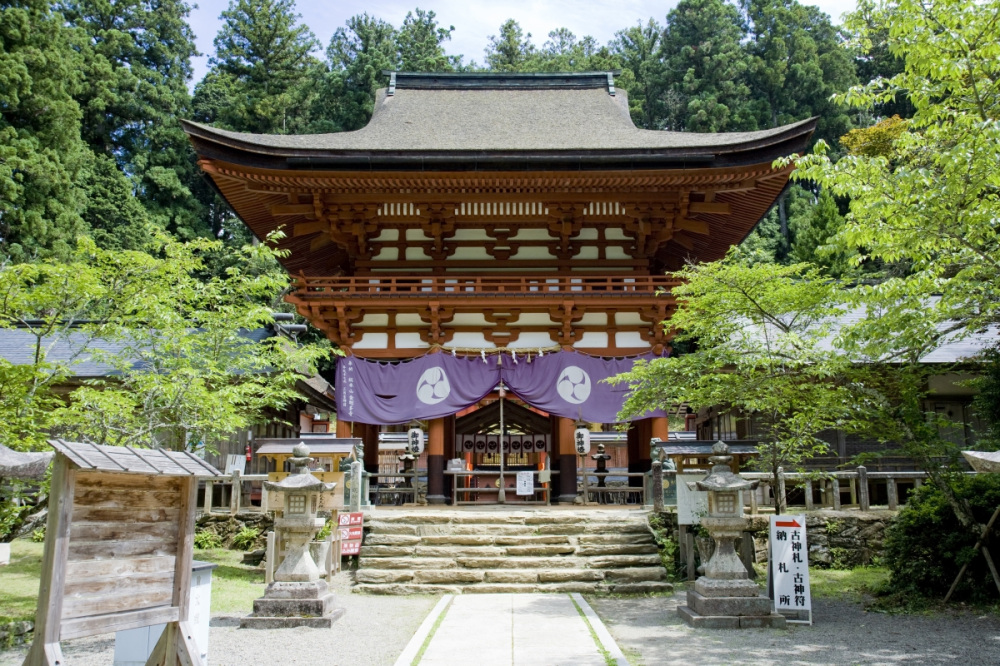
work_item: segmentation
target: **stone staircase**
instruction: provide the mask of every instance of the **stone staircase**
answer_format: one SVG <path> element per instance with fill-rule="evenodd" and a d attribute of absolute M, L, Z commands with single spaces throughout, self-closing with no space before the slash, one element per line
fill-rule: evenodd
<path fill-rule="evenodd" d="M 359 569 L 355 573 L 355 590 L 375 594 L 562 592 L 646 593 L 672 591 L 647 524 L 647 512 L 635 510 L 573 510 L 548 508 L 536 510 L 380 510 L 368 517 L 369 529 L 361 549 Z"/>

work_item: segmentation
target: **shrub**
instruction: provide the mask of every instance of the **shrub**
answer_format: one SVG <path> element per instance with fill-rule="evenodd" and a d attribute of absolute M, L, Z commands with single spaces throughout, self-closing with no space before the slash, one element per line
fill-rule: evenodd
<path fill-rule="evenodd" d="M 979 603 L 995 601 L 998 595 L 982 551 L 974 551 L 973 547 L 979 535 L 979 527 L 971 531 L 960 524 L 941 491 L 934 484 L 926 484 L 910 497 L 908 503 L 900 512 L 897 519 L 886 531 L 885 562 L 891 573 L 888 583 L 880 592 L 883 596 L 898 596 L 901 600 L 914 596 L 943 598 L 963 564 L 968 563 L 968 568 L 953 597 Z M 1000 476 L 985 474 L 962 477 L 953 485 L 956 495 L 969 503 L 978 522 L 985 524 L 1000 503 Z"/>
<path fill-rule="evenodd" d="M 44 526 L 39 528 L 34 529 L 31 536 L 31 541 L 37 543 L 43 543 L 45 540 L 46 530 Z"/>
<path fill-rule="evenodd" d="M 203 550 L 209 549 L 222 548 L 222 541 L 220 536 L 213 532 L 206 530 L 200 530 L 195 533 L 194 540 L 194 544 L 195 548 Z"/>
<path fill-rule="evenodd" d="M 259 529 L 246 526 L 243 526 L 232 538 L 233 547 L 240 550 L 247 551 L 251 549 L 255 544 L 261 533 Z"/>

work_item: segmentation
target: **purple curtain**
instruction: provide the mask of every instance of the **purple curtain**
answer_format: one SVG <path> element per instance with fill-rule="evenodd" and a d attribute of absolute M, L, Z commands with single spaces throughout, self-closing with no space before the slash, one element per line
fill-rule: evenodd
<path fill-rule="evenodd" d="M 629 390 L 627 385 L 614 385 L 601 382 L 607 378 L 631 370 L 636 358 L 617 358 L 606 359 L 575 352 L 564 351 L 535 358 L 529 364 L 522 358 L 514 365 L 509 356 L 504 356 L 502 375 L 505 382 L 514 393 L 531 406 L 557 416 L 594 422 L 607 423 L 616 422 Z M 644 417 L 665 416 L 665 411 L 648 412 Z M 648 360 L 656 357 L 650 353 L 639 357 Z"/>
<path fill-rule="evenodd" d="M 615 422 L 627 395 L 628 387 L 601 383 L 604 379 L 632 369 L 635 358 L 606 359 L 575 352 L 558 352 L 532 358 L 530 364 L 522 354 L 516 364 L 509 354 L 502 355 L 499 366 L 497 356 L 457 358 L 445 353 L 429 354 L 409 361 L 394 363 L 369 361 L 355 357 L 342 358 L 337 365 L 336 397 L 339 417 L 346 421 L 374 424 L 391 424 L 448 416 L 475 404 L 492 391 L 502 378 L 511 391 L 531 406 L 561 417 L 604 423 Z M 659 410 L 643 416 L 664 416 L 665 412 Z M 655 355 L 647 354 L 638 358 L 653 359 Z"/>
<path fill-rule="evenodd" d="M 500 370 L 495 357 L 489 358 L 487 364 L 478 358 L 457 358 L 441 352 L 398 363 L 380 363 L 352 357 L 341 359 L 337 366 L 336 398 L 339 418 L 347 421 L 374 424 L 388 424 L 405 423 L 415 419 L 432 419 L 450 415 L 475 404 L 489 393 L 499 382 Z"/>

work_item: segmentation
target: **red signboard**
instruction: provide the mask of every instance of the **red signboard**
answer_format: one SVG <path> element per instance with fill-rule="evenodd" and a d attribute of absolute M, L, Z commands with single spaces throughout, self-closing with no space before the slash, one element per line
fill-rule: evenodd
<path fill-rule="evenodd" d="M 361 541 L 364 528 L 360 527 L 347 527 L 339 529 L 342 541 L 349 541 L 356 540 Z"/>
<path fill-rule="evenodd" d="M 359 555 L 363 536 L 363 520 L 364 514 L 361 512 L 345 513 L 339 515 L 338 520 L 338 524 L 341 540 L 341 556 L 350 556 Z"/>
<path fill-rule="evenodd" d="M 354 526 L 359 526 L 363 524 L 363 512 L 357 512 L 355 513 L 343 513 L 339 515 L 339 527 Z"/>

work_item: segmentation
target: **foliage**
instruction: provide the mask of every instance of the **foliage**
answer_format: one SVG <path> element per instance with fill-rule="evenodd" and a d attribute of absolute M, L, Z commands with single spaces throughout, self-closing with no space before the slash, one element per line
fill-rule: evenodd
<path fill-rule="evenodd" d="M 43 545 L 26 539 L 19 539 L 11 542 L 11 563 L 3 568 L 3 594 L 0 594 L 0 623 L 7 621 L 33 621 L 35 617 L 43 551 Z"/>
<path fill-rule="evenodd" d="M 746 32 L 737 7 L 722 0 L 682 0 L 668 15 L 660 52 L 664 67 L 664 93 L 671 102 L 667 104 L 667 116 L 661 124 L 662 128 L 680 131 L 712 132 L 756 129 L 756 120 L 749 111 L 750 91 L 746 76 L 750 63 L 748 54 L 740 44 Z"/>
<path fill-rule="evenodd" d="M 980 528 L 970 529 L 954 521 L 950 501 L 935 484 L 925 484 L 911 496 L 893 524 L 888 527 L 885 541 L 886 563 L 891 572 L 890 579 L 880 593 L 894 597 L 944 597 L 962 565 L 969 564 L 966 574 L 956 590 L 956 596 L 978 603 L 997 599 L 998 594 L 982 552 L 972 551 Z M 977 521 L 984 524 L 1000 503 L 1000 480 L 994 475 L 964 476 L 952 482 L 953 491 L 968 503 Z"/>
<path fill-rule="evenodd" d="M 881 139 L 867 142 L 882 146 L 891 140 L 891 153 L 887 157 L 885 148 L 852 154 L 834 163 L 819 145 L 816 153 L 799 159 L 796 177 L 816 181 L 837 195 L 852 197 L 843 237 L 848 246 L 860 249 L 864 257 L 890 262 L 907 261 L 910 270 L 893 289 L 925 298 L 939 294 L 931 315 L 938 320 L 950 319 L 971 330 L 1000 319 L 1000 294 L 995 276 L 1000 268 L 1000 234 L 995 221 L 1000 218 L 1000 170 L 1000 77 L 995 66 L 1000 53 L 1000 2 L 893 0 L 879 3 L 863 21 L 857 15 L 850 21 L 862 45 L 870 46 L 873 29 L 885 30 L 888 51 L 905 62 L 900 74 L 855 88 L 840 98 L 847 105 L 870 112 L 879 103 L 906 95 L 914 106 L 914 116 L 906 123 L 884 122 L 877 131 Z"/>
<path fill-rule="evenodd" d="M 197 530 L 194 536 L 194 547 L 200 550 L 217 549 L 222 547 L 222 540 L 220 536 L 214 532 L 205 529 Z"/>
<path fill-rule="evenodd" d="M 688 403 L 693 409 L 716 407 L 742 417 L 752 415 L 761 454 L 756 464 L 773 475 L 776 488 L 778 467 L 793 468 L 805 459 L 827 450 L 818 433 L 841 424 L 849 416 L 847 387 L 840 380 L 847 366 L 845 358 L 824 344 L 830 334 L 830 320 L 840 314 L 838 286 L 823 277 L 817 269 L 801 264 L 785 267 L 768 264 L 745 264 L 732 251 L 725 261 L 688 266 L 673 275 L 686 282 L 673 290 L 680 303 L 670 322 L 679 340 L 697 340 L 696 351 L 636 365 L 632 371 L 614 378 L 615 383 L 627 383 L 632 389 L 620 416 L 629 418 L 666 405 Z"/>
<path fill-rule="evenodd" d="M 678 580 L 681 574 L 681 566 L 679 560 L 679 545 L 673 537 L 673 531 L 672 527 L 662 514 L 650 514 L 648 521 L 656 543 L 661 562 L 665 569 L 669 580 L 673 581 Z"/>
<path fill-rule="evenodd" d="M 254 424 L 267 409 L 278 409 L 297 397 L 295 383 L 303 372 L 312 373 L 318 360 L 329 354 L 329 345 L 297 345 L 279 337 L 260 337 L 261 331 L 271 322 L 273 302 L 287 284 L 287 276 L 274 270 L 275 251 L 266 244 L 242 248 L 238 262 L 219 276 L 204 276 L 207 256 L 223 250 L 221 242 L 197 241 L 184 244 L 165 240 L 160 249 L 163 258 L 124 253 L 97 253 L 98 262 L 108 267 L 136 262 L 145 275 L 141 304 L 135 315 L 101 331 L 104 341 L 114 343 L 114 350 L 94 349 L 93 355 L 116 369 L 115 376 L 92 380 L 73 392 L 71 404 L 60 414 L 68 434 L 106 444 L 151 446 L 157 444 L 180 451 L 202 445 L 211 450 L 218 439 Z"/>
<path fill-rule="evenodd" d="M 850 568 L 814 568 L 810 570 L 810 591 L 813 598 L 846 600 L 857 603 L 865 602 L 873 593 L 884 585 L 889 575 L 888 571 L 882 566 L 858 566 Z"/>
<path fill-rule="evenodd" d="M 824 269 L 826 273 L 834 277 L 840 277 L 852 271 L 852 260 L 854 253 L 847 249 L 837 242 L 838 236 L 843 229 L 844 221 L 834 198 L 827 190 L 822 190 L 814 203 L 810 201 L 801 212 L 793 211 L 790 215 L 789 223 L 792 239 L 789 255 L 793 262 L 810 263 Z"/>
<path fill-rule="evenodd" d="M 973 404 L 976 413 L 985 426 L 985 432 L 980 433 L 980 444 L 996 449 L 1000 448 L 1000 346 L 996 345 L 982 352 L 978 357 L 980 374 L 972 383 L 977 392 Z"/>
<path fill-rule="evenodd" d="M 46 530 L 44 526 L 39 528 L 34 529 L 31 535 L 31 541 L 35 543 L 44 543 L 46 534 Z"/>
<path fill-rule="evenodd" d="M 299 131 L 309 122 L 306 116 L 309 72 L 319 64 L 312 54 L 319 45 L 309 28 L 299 23 L 300 16 L 295 12 L 294 0 L 232 0 L 222 15 L 223 24 L 214 41 L 216 52 L 209 60 L 213 76 L 205 80 L 195 94 L 201 98 L 201 108 L 212 115 L 212 121 L 240 131 L 264 133 L 287 133 Z M 204 102 L 207 97 L 218 102 L 210 106 Z"/>
<path fill-rule="evenodd" d="M 260 529 L 247 526 L 243 526 L 232 538 L 232 543 L 235 548 L 244 551 L 250 550 L 256 543 L 261 534 Z"/>
<path fill-rule="evenodd" d="M 80 139 L 80 107 L 72 97 L 82 86 L 77 36 L 63 28 L 63 17 L 51 11 L 47 0 L 26 0 L 0 5 L 0 252 L 16 261 L 25 261 L 48 256 L 64 257 L 71 253 L 77 235 L 86 231 L 79 214 L 85 196 L 76 183 L 87 160 L 86 146 Z"/>

